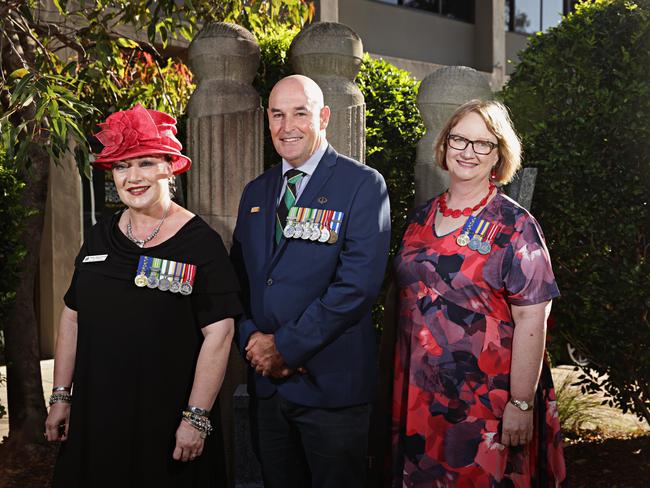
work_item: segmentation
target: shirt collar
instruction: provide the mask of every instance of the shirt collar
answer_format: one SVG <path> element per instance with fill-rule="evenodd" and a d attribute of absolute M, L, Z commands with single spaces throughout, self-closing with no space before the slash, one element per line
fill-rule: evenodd
<path fill-rule="evenodd" d="M 321 144 L 313 154 L 309 157 L 307 161 L 297 168 L 296 168 L 310 176 L 314 173 L 315 170 L 326 151 L 328 146 L 327 140 L 324 137 Z M 282 161 L 282 171 L 283 177 L 287 171 L 294 168 L 294 167 L 283 158 Z"/>

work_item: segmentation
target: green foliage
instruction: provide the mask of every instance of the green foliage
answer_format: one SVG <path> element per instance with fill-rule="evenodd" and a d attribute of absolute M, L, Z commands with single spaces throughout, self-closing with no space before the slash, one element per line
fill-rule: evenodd
<path fill-rule="evenodd" d="M 25 218 L 31 214 L 30 210 L 25 208 L 21 203 L 21 195 L 25 184 L 19 178 L 16 169 L 6 167 L 4 163 L 4 155 L 0 153 L 0 234 L 2 238 L 0 242 L 0 329 L 7 317 L 8 311 L 15 297 L 15 289 L 17 285 L 17 271 L 24 256 L 25 251 L 19 240 Z"/>
<path fill-rule="evenodd" d="M 20 243 L 20 236 L 24 220 L 31 212 L 21 205 L 21 194 L 25 184 L 18 178 L 16 170 L 5 166 L 4 161 L 5 154 L 0 153 L 0 236 L 3 236 L 0 240 L 0 360 L 2 356 L 2 326 L 5 322 L 16 295 L 15 291 L 18 285 L 17 271 L 25 254 L 24 248 Z M 5 411 L 4 406 L 0 403 L 0 418 L 4 417 Z M 4 379 L 0 374 L 0 385 L 4 383 Z"/>
<path fill-rule="evenodd" d="M 611 397 L 610 403 L 650 420 L 650 265 L 648 261 L 650 248 L 650 138 L 650 80 L 646 71 L 650 65 L 650 0 L 599 0 L 583 3 L 557 27 L 531 38 L 529 47 L 520 54 L 521 62 L 501 95 L 512 110 L 514 121 L 523 138 L 527 164 L 540 168 L 532 210 L 542 223 L 554 261 L 556 275 L 564 296 L 553 306 L 559 329 L 591 361 L 590 368 L 583 369 L 582 384 L 584 391 L 594 391 L 602 386 Z"/>
<path fill-rule="evenodd" d="M 80 166 L 88 172 L 89 152 L 86 136 L 94 131 L 96 123 L 110 111 L 126 108 L 137 101 L 149 101 L 148 105 L 180 116 L 193 87 L 187 69 L 161 55 L 156 46 L 166 47 L 171 39 L 192 39 L 202 23 L 214 21 L 236 22 L 259 34 L 272 31 L 275 26 L 290 23 L 301 25 L 313 15 L 313 5 L 306 0 L 226 0 L 219 2 L 204 0 L 187 0 L 180 5 L 176 0 L 147 1 L 117 0 L 101 0 L 72 2 L 55 0 L 54 5 L 66 22 L 35 14 L 38 3 L 33 0 L 18 0 L 0 6 L 0 42 L 2 57 L 0 84 L 0 99 L 3 103 L 0 113 L 0 141 L 7 154 L 7 165 L 28 165 L 27 148 L 34 143 L 45 148 L 54 161 L 59 161 L 69 148 L 70 138 L 76 143 L 75 153 Z M 131 72 L 138 63 L 144 64 L 147 79 L 131 79 Z M 146 40 L 127 37 L 125 25 L 146 33 Z M 71 53 L 69 58 L 62 53 Z"/>
<path fill-rule="evenodd" d="M 366 54 L 356 81 L 364 95 L 366 106 L 366 163 L 380 172 L 385 178 L 390 198 L 392 234 L 389 261 L 390 266 L 397 251 L 408 220 L 408 213 L 412 208 L 415 191 L 414 168 L 417 144 L 424 134 L 424 126 L 416 104 L 419 82 L 408 73 L 380 59 L 376 60 Z M 382 325 L 386 287 L 386 283 L 382 288 L 379 299 L 373 310 L 373 320 L 380 330 Z"/>
<path fill-rule="evenodd" d="M 407 222 L 408 212 L 412 208 L 415 191 L 414 180 L 414 166 L 417 144 L 424 134 L 424 126 L 416 104 L 419 82 L 408 73 L 380 59 L 376 61 L 366 54 L 356 81 L 364 95 L 366 106 L 366 163 L 380 172 L 385 178 L 390 196 L 392 223 L 391 260 L 396 253 Z"/>
<path fill-rule="evenodd" d="M 262 106 L 266 109 L 271 90 L 277 81 L 293 73 L 287 56 L 292 40 L 299 33 L 299 28 L 293 26 L 280 25 L 257 37 L 261 53 L 261 59 L 259 68 L 253 84 L 261 98 Z M 268 119 L 265 114 L 264 119 L 264 164 L 267 169 L 278 163 L 280 159 L 274 149 L 268 126 Z"/>
<path fill-rule="evenodd" d="M 572 385 L 571 375 L 567 375 L 563 380 L 555 389 L 558 413 L 562 430 L 565 434 L 570 433 L 577 436 L 588 424 L 599 424 L 598 408 L 600 407 L 600 401 L 593 396 L 586 394 L 576 387 Z"/>

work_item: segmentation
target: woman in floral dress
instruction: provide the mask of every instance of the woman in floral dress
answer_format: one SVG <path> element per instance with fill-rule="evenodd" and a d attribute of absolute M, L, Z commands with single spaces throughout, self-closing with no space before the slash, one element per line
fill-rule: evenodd
<path fill-rule="evenodd" d="M 473 100 L 458 108 L 441 132 L 435 147 L 437 163 L 449 173 L 449 190 L 416 209 L 403 238 L 395 264 L 399 291 L 399 319 L 396 348 L 392 415 L 393 433 L 394 487 L 501 487 L 562 486 L 566 477 L 559 422 L 550 371 L 544 359 L 546 321 L 553 299 L 559 295 L 541 229 L 535 219 L 522 206 L 496 190 L 494 183 L 508 183 L 520 166 L 520 143 L 503 104 Z"/>

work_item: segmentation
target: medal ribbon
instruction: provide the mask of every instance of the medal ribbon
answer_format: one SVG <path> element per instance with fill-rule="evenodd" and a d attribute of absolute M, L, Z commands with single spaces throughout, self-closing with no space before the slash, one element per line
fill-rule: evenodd
<path fill-rule="evenodd" d="M 475 234 L 477 230 L 477 229 L 481 222 L 481 220 L 474 216 L 471 225 L 469 226 L 468 235 L 471 239 Z"/>
<path fill-rule="evenodd" d="M 302 223 L 304 222 L 305 212 L 306 209 L 304 207 L 300 207 L 298 210 L 297 222 Z"/>
<path fill-rule="evenodd" d="M 153 261 L 150 268 L 150 274 L 152 273 L 159 274 L 161 266 L 161 258 L 153 258 Z"/>
<path fill-rule="evenodd" d="M 502 228 L 501 224 L 492 224 L 486 236 L 486 241 L 491 243 L 495 239 L 496 235 L 501 229 Z"/>
<path fill-rule="evenodd" d="M 188 268 L 189 268 L 187 280 L 186 282 L 190 282 L 188 283 L 193 286 L 194 282 L 196 269 L 196 265 L 188 264 Z"/>
<path fill-rule="evenodd" d="M 470 230 L 471 228 L 474 224 L 477 218 L 474 216 L 472 216 L 466 220 L 462 230 L 460 234 L 465 234 L 469 236 Z"/>
<path fill-rule="evenodd" d="M 331 229 L 334 231 L 338 234 L 339 234 L 339 229 L 340 229 L 344 214 L 340 211 L 335 211 L 333 214 L 332 221 L 332 225 Z"/>
<path fill-rule="evenodd" d="M 324 220 L 324 224 L 328 229 L 328 231 L 331 227 L 331 222 L 333 215 L 333 211 L 331 210 L 327 210 L 325 211 Z"/>
<path fill-rule="evenodd" d="M 475 232 L 475 234 L 480 242 L 481 241 L 482 241 L 485 234 L 488 229 L 491 225 L 490 222 L 489 222 L 485 220 L 479 219 L 479 223 L 478 228 Z"/>

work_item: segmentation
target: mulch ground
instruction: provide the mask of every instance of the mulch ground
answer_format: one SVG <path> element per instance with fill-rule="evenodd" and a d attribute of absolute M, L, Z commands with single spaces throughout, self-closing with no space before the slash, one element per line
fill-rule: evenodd
<path fill-rule="evenodd" d="M 595 432 L 576 440 L 569 440 L 565 452 L 569 477 L 568 481 L 571 488 L 644 488 L 650 485 L 650 434 L 620 438 L 604 438 Z M 0 488 L 48 488 L 53 464 L 56 458 L 57 445 L 38 446 L 27 449 L 17 449 L 4 442 L 0 447 Z"/>
<path fill-rule="evenodd" d="M 605 438 L 595 433 L 587 436 L 572 444 L 570 438 L 565 448 L 565 455 L 568 473 L 569 488 L 627 488 L 646 487 L 650 486 L 650 434 L 616 438 Z"/>

